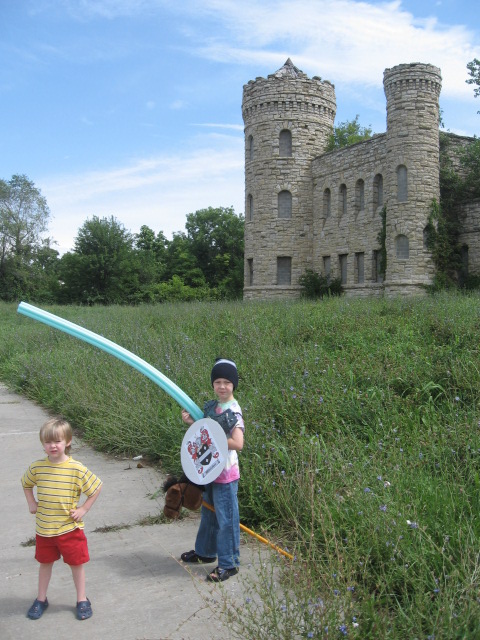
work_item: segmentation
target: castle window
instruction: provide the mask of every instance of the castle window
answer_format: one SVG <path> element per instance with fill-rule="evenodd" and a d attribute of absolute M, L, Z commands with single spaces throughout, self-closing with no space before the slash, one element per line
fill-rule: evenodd
<path fill-rule="evenodd" d="M 279 157 L 292 157 L 292 139 L 291 130 L 285 129 L 280 132 L 279 139 Z"/>
<path fill-rule="evenodd" d="M 355 254 L 355 279 L 356 283 L 360 284 L 364 284 L 364 253 L 360 252 Z"/>
<path fill-rule="evenodd" d="M 341 184 L 339 190 L 339 215 L 341 216 L 346 214 L 347 210 L 347 188 L 345 184 Z"/>
<path fill-rule="evenodd" d="M 347 282 L 347 258 L 348 254 L 341 254 L 343 255 L 339 255 L 339 267 L 341 280 L 341 284 L 346 284 Z"/>
<path fill-rule="evenodd" d="M 468 245 L 462 245 L 460 254 L 461 256 L 461 261 L 460 280 L 463 284 L 468 277 L 469 267 L 469 250 Z"/>
<path fill-rule="evenodd" d="M 407 168 L 403 165 L 399 165 L 397 169 L 397 202 L 406 202 L 408 198 Z"/>
<path fill-rule="evenodd" d="M 407 236 L 403 235 L 398 235 L 395 240 L 396 256 L 398 259 L 405 260 L 409 258 L 409 241 Z"/>
<path fill-rule="evenodd" d="M 292 196 L 290 192 L 286 190 L 282 190 L 278 195 L 278 218 L 292 218 Z"/>
<path fill-rule="evenodd" d="M 424 250 L 428 250 L 429 248 L 429 228 L 427 227 L 426 226 L 423 230 L 423 248 Z"/>
<path fill-rule="evenodd" d="M 382 283 L 384 278 L 384 274 L 382 273 L 381 262 L 381 250 L 374 250 L 372 258 L 372 277 L 373 281 L 378 283 Z"/>
<path fill-rule="evenodd" d="M 324 274 L 328 284 L 330 283 L 331 277 L 331 260 L 330 256 L 324 256 L 323 259 Z"/>
<path fill-rule="evenodd" d="M 374 179 L 373 186 L 373 199 L 374 213 L 378 208 L 383 206 L 383 201 L 384 197 L 383 192 L 383 177 L 381 174 L 377 174 Z"/>
<path fill-rule="evenodd" d="M 355 204 L 356 214 L 365 209 L 364 208 L 364 182 L 361 178 L 356 182 L 355 191 Z"/>
<path fill-rule="evenodd" d="M 291 257 L 277 257 L 277 285 L 291 285 Z"/>
<path fill-rule="evenodd" d="M 247 218 L 250 222 L 253 218 L 254 210 L 253 196 L 249 193 L 247 200 Z"/>
<path fill-rule="evenodd" d="M 247 262 L 247 266 L 248 270 L 247 277 L 248 286 L 253 286 L 254 282 L 253 263 L 253 259 L 248 259 Z"/>
<path fill-rule="evenodd" d="M 331 214 L 331 192 L 328 188 L 324 190 L 323 199 L 323 215 L 325 218 L 329 218 Z"/>
<path fill-rule="evenodd" d="M 247 157 L 249 160 L 253 160 L 254 156 L 254 152 L 253 137 L 251 134 L 248 138 L 247 147 Z"/>

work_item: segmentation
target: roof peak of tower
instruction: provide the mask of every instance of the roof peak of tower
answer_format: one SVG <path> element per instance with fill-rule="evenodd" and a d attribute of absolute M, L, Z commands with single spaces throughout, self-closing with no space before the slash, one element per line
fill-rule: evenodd
<path fill-rule="evenodd" d="M 290 58 L 288 58 L 282 67 L 276 71 L 273 75 L 278 78 L 289 77 L 297 78 L 302 77 L 306 77 L 303 71 L 294 65 Z"/>

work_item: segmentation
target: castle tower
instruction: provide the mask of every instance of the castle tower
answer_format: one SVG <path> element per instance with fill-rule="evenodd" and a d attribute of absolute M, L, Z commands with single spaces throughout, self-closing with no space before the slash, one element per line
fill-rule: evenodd
<path fill-rule="evenodd" d="M 313 202 L 311 168 L 312 159 L 323 152 L 329 135 L 332 131 L 336 109 L 335 92 L 332 84 L 317 77 L 309 78 L 288 59 L 282 68 L 265 78 L 258 78 L 244 86 L 242 111 L 245 127 L 245 264 L 244 299 L 298 297 L 299 289 L 298 280 L 307 268 L 312 268 L 312 252 Z"/>
<path fill-rule="evenodd" d="M 387 101 L 386 162 L 384 179 L 385 183 L 387 213 L 386 232 L 387 267 L 384 286 L 386 295 L 421 292 L 424 285 L 431 283 L 434 273 L 434 267 L 430 254 L 425 248 L 424 231 L 427 224 L 432 200 L 440 198 L 439 179 L 439 98 L 441 87 L 441 76 L 438 68 L 429 64 L 413 63 L 400 65 L 384 71 L 384 89 Z"/>

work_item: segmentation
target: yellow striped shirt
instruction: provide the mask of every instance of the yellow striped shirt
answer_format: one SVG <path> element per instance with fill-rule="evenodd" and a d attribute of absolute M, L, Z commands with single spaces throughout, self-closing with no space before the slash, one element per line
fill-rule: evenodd
<path fill-rule="evenodd" d="M 101 487 L 102 481 L 79 462 L 70 457 L 67 461 L 57 464 L 51 463 L 48 458 L 33 462 L 22 477 L 22 487 L 29 489 L 36 487 L 36 497 L 38 504 L 36 516 L 36 533 L 41 536 L 55 536 L 65 534 L 77 528 L 84 528 L 84 522 L 80 520 L 76 522 L 70 517 L 70 510 L 77 508 L 80 497 L 83 492 L 89 498 Z"/>

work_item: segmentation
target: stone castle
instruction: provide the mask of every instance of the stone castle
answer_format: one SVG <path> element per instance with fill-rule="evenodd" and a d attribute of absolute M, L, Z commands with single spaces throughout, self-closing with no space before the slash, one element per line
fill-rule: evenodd
<path fill-rule="evenodd" d="M 284 66 L 266 78 L 259 77 L 244 86 L 242 110 L 245 127 L 245 254 L 244 299 L 296 298 L 301 294 L 300 277 L 308 268 L 329 278 L 340 278 L 346 296 L 389 295 L 422 293 L 433 280 L 435 267 L 426 245 L 426 228 L 433 198 L 439 201 L 439 97 L 441 89 L 441 73 L 436 66 L 421 63 L 403 64 L 384 71 L 387 130 L 365 141 L 333 151 L 325 152 L 328 139 L 333 129 L 336 110 L 335 86 L 317 76 L 309 78 L 288 59 Z M 480 200 L 463 205 L 461 243 L 465 271 L 480 274 Z M 383 227 L 382 210 L 386 210 L 385 242 L 387 269 L 382 274 L 379 235 Z M 472 139 L 450 134 L 454 149 L 469 144 Z"/>

